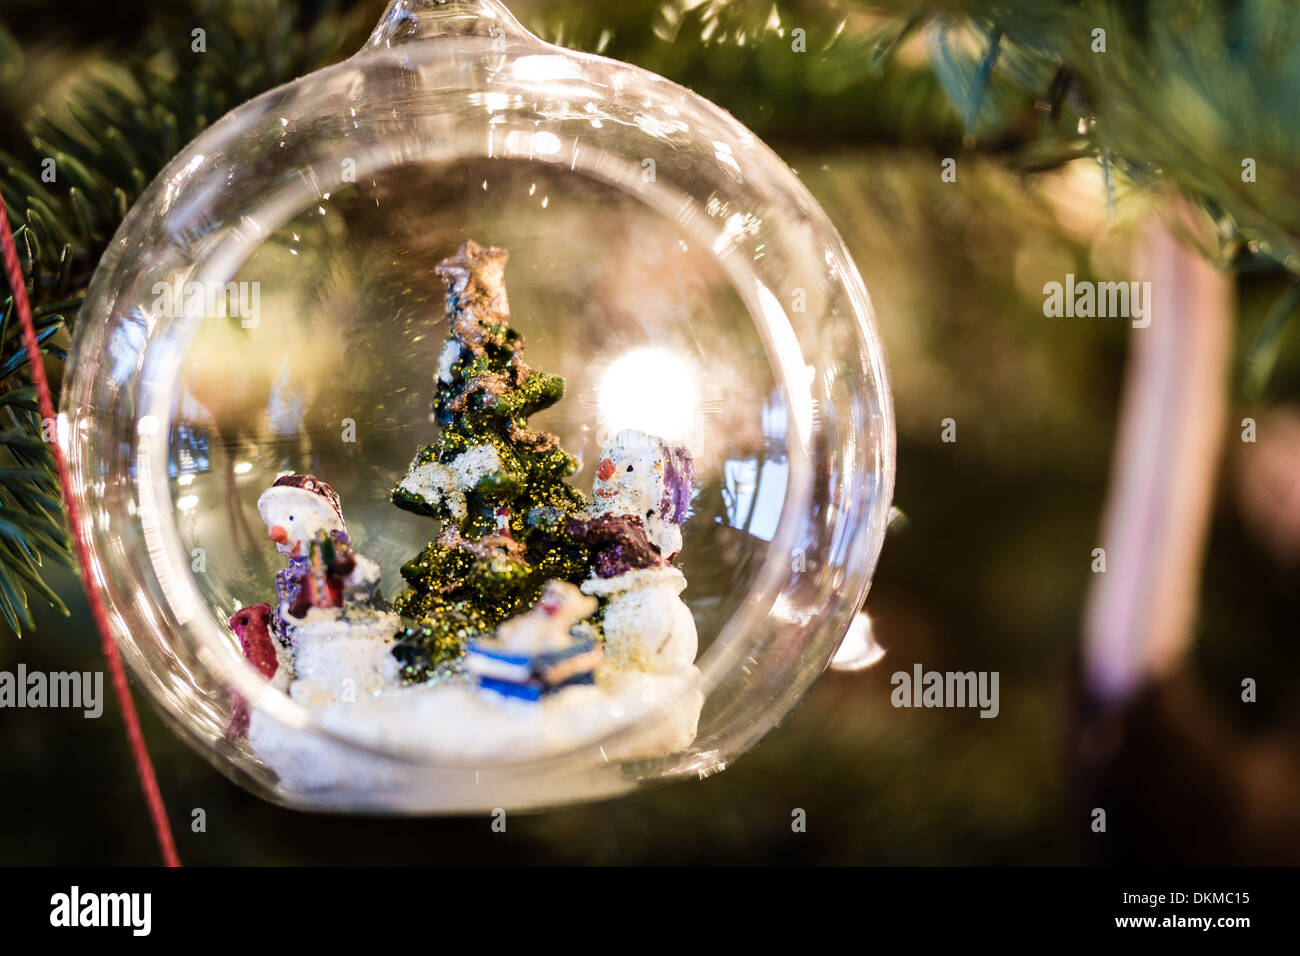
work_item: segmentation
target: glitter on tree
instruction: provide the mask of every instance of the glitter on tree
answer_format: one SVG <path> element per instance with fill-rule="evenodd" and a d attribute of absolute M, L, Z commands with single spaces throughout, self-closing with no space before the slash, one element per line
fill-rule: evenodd
<path fill-rule="evenodd" d="M 467 640 L 532 607 L 547 580 L 581 581 L 590 567 L 588 551 L 565 534 L 563 519 L 585 507 L 584 496 L 564 481 L 578 466 L 552 434 L 528 428 L 527 418 L 559 401 L 565 391 L 562 378 L 531 369 L 523 360 L 524 340 L 509 324 L 509 310 L 503 276 L 507 252 L 466 241 L 456 255 L 441 262 L 436 269 L 446 288 L 446 311 L 451 330 L 440 356 L 433 412 L 442 430 L 435 442 L 419 450 L 405 478 L 392 491 L 392 502 L 408 511 L 443 521 L 439 537 L 400 570 L 409 587 L 395 600 L 396 611 L 413 623 L 399 633 L 396 653 L 407 681 L 422 681 L 461 657 Z"/>

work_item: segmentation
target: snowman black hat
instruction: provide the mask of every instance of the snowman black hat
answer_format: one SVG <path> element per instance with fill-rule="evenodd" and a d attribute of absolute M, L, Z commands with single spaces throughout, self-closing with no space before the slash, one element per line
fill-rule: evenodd
<path fill-rule="evenodd" d="M 314 515 L 323 527 L 346 531 L 339 494 L 328 484 L 312 475 L 282 475 L 258 499 L 259 514 L 268 526 L 280 525 L 283 515 L 306 518 Z"/>

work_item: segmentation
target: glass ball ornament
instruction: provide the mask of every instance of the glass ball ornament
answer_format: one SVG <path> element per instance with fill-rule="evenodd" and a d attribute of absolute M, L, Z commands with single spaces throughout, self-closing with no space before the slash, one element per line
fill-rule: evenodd
<path fill-rule="evenodd" d="M 615 795 L 650 782 L 719 772 L 778 724 L 827 667 L 863 603 L 885 534 L 894 479 L 894 429 L 885 363 L 868 295 L 840 237 L 793 171 L 730 115 L 692 92 L 637 67 L 552 46 L 527 33 L 496 0 L 395 0 L 363 49 L 349 59 L 257 97 L 217 121 L 168 164 L 127 216 L 95 274 L 72 346 L 59 426 L 90 535 L 91 574 L 105 594 L 115 635 L 134 679 L 181 736 L 233 780 L 275 803 L 314 809 L 425 813 L 550 806 Z M 604 441 L 626 427 L 681 441 L 695 456 L 696 491 L 679 561 L 700 642 L 693 685 L 607 710 L 581 734 L 566 734 L 518 703 L 528 747 L 490 753 L 440 751 L 436 726 L 401 741 L 329 720 L 264 679 L 245 659 L 226 621 L 238 608 L 266 599 L 278 558 L 256 509 L 257 497 L 282 473 L 314 473 L 338 490 L 352 542 L 381 566 L 385 596 L 400 590 L 399 568 L 435 536 L 436 523 L 395 508 L 388 497 L 418 448 L 438 434 L 429 409 L 447 323 L 436 265 L 469 238 L 507 250 L 511 323 L 526 336 L 528 364 L 565 379 L 565 399 L 534 418 L 580 460 L 572 484 L 589 495 Z M 226 730 L 238 698 L 272 725 L 306 772 L 278 767 Z M 693 735 L 667 749 L 637 745 L 687 709 L 698 716 Z"/>

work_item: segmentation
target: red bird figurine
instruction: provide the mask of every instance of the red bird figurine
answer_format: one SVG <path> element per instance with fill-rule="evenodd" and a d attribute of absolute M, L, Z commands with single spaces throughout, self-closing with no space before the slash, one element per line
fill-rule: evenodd
<path fill-rule="evenodd" d="M 274 614 L 270 604 L 260 603 L 238 610 L 227 622 L 237 636 L 246 659 L 269 681 L 277 673 L 279 662 L 271 631 Z M 236 696 L 226 731 L 227 735 L 241 737 L 246 735 L 251 717 L 246 701 Z"/>

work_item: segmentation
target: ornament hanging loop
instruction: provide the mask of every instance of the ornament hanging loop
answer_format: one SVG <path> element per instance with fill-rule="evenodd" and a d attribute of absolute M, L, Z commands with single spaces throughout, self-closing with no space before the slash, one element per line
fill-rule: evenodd
<path fill-rule="evenodd" d="M 392 0 L 362 51 L 388 48 L 414 41 L 438 38 L 471 36 L 498 39 L 520 39 L 537 40 L 514 17 L 500 0 Z"/>

